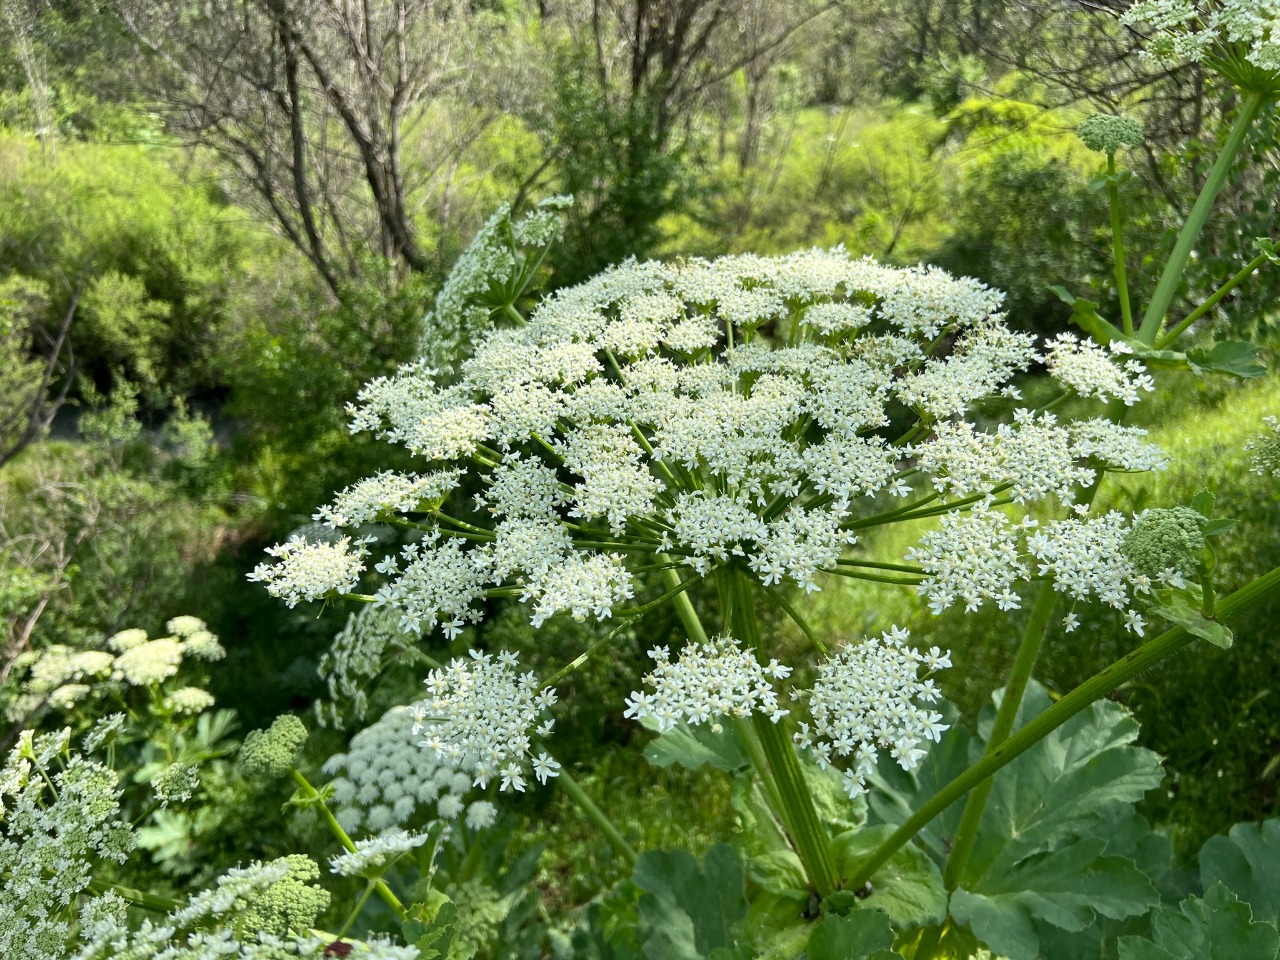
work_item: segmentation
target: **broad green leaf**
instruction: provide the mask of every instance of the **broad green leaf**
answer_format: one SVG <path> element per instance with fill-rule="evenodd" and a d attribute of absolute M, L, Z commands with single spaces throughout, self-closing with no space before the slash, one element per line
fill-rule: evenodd
<path fill-rule="evenodd" d="M 1118 919 L 1143 913 L 1159 900 L 1155 888 L 1128 858 L 1104 853 L 1117 807 L 1131 805 L 1164 779 L 1158 759 L 1151 751 L 1133 745 L 1139 726 L 1124 709 L 1105 700 L 1090 706 L 996 774 L 974 849 L 951 901 L 952 916 L 969 924 L 977 937 L 1012 960 L 1030 960 L 1040 952 L 1036 925 L 1045 923 L 1069 931 L 1080 931 L 1100 916 Z M 1042 686 L 1030 684 L 1020 709 L 1020 725 L 1049 707 L 1050 701 Z M 994 721 L 995 709 L 988 708 L 978 724 L 984 739 Z"/>
<path fill-rule="evenodd" d="M 406 941 L 417 948 L 422 960 L 443 960 L 448 954 L 458 929 L 459 915 L 456 905 L 440 892 L 432 891 L 433 895 L 427 902 L 413 905 L 409 911 L 409 918 L 404 921 L 402 931 Z"/>
<path fill-rule="evenodd" d="M 1208 889 L 1203 899 L 1192 897 L 1182 901 L 1178 910 L 1162 906 L 1153 917 L 1153 940 L 1137 937 L 1122 937 L 1119 941 L 1119 960 L 1274 960 L 1280 952 L 1280 933 L 1270 924 L 1253 920 L 1248 904 L 1238 901 L 1234 894 L 1220 883 Z"/>
<path fill-rule="evenodd" d="M 1199 859 L 1202 884 L 1206 890 L 1220 882 L 1242 901 L 1250 905 L 1254 919 L 1268 922 L 1274 926 L 1280 923 L 1280 819 L 1271 819 L 1259 824 L 1243 823 L 1234 825 L 1227 835 L 1213 837 L 1202 848 Z"/>
<path fill-rule="evenodd" d="M 747 909 L 742 868 L 736 850 L 719 843 L 708 850 L 701 866 L 690 852 L 682 850 L 646 851 L 638 858 L 632 881 L 644 892 L 638 903 L 645 956 L 656 960 L 699 960 L 718 947 L 734 947 L 731 929 L 745 914 Z"/>
<path fill-rule="evenodd" d="M 947 897 L 938 866 L 922 849 L 910 844 L 897 851 L 870 879 L 870 895 L 857 900 L 857 907 L 881 910 L 900 928 L 918 927 L 941 922 L 946 914 Z M 888 824 L 848 831 L 835 838 L 831 846 L 838 873 L 848 877 L 895 829 Z"/>
<path fill-rule="evenodd" d="M 1259 361 L 1260 348 L 1254 344 L 1237 341 L 1221 341 L 1208 350 L 1202 349 L 1195 349 L 1187 351 L 1187 358 L 1193 372 L 1200 374 L 1211 372 L 1221 373 L 1243 378 L 1254 378 L 1262 376 L 1266 371 L 1266 366 Z"/>
<path fill-rule="evenodd" d="M 980 893 L 958 888 L 951 897 L 951 915 L 958 921 L 969 924 L 975 935 L 996 953 L 1014 960 L 1033 960 L 1041 954 L 1036 922 L 1044 922 L 1068 931 L 1081 931 L 1095 920 L 1095 913 L 1115 919 L 1144 913 L 1160 899 L 1149 879 L 1127 858 L 1102 856 L 1106 841 L 1099 839 L 1084 839 L 1058 850 L 1028 858 L 1006 873 L 986 878 Z"/>
<path fill-rule="evenodd" d="M 1192 509 L 1207 519 L 1212 518 L 1216 500 L 1214 495 L 1209 489 L 1202 489 L 1195 494 L 1192 499 L 1191 504 Z"/>
<path fill-rule="evenodd" d="M 897 957 L 890 949 L 893 944 L 893 931 L 888 916 L 875 910 L 866 910 L 843 916 L 827 916 L 812 930 L 807 949 L 807 960 L 879 960 Z"/>
<path fill-rule="evenodd" d="M 745 768 L 749 760 L 732 726 L 726 725 L 716 733 L 709 724 L 689 725 L 682 722 L 673 729 L 659 735 L 644 748 L 644 755 L 651 764 L 662 768 L 677 764 L 687 769 L 696 770 L 708 765 L 725 772 L 732 772 Z M 649 717 L 641 722 L 651 729 L 656 729 L 656 722 Z"/>
<path fill-rule="evenodd" d="M 1185 590 L 1166 589 L 1158 592 L 1156 601 L 1148 604 L 1148 611 L 1182 627 L 1189 633 L 1224 649 L 1231 647 L 1233 640 L 1233 633 L 1226 625 L 1203 616 L 1199 604 L 1199 598 Z"/>

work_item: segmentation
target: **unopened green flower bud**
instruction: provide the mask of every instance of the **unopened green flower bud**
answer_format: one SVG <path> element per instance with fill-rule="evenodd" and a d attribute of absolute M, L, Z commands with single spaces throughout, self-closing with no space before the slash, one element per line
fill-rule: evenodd
<path fill-rule="evenodd" d="M 304 933 L 314 925 L 319 914 L 329 906 L 330 894 L 322 888 L 311 883 L 319 878 L 320 868 L 305 855 L 290 855 L 272 862 L 272 866 L 283 862 L 288 868 L 286 875 L 262 891 L 245 906 L 236 923 L 236 928 L 240 935 L 254 937 L 264 934 L 280 938 Z"/>
<path fill-rule="evenodd" d="M 1142 127 L 1135 121 L 1129 118 L 1104 114 L 1094 114 L 1077 127 L 1076 133 L 1087 148 L 1093 151 L 1109 155 L 1126 146 L 1135 147 L 1141 145 L 1144 139 Z"/>
<path fill-rule="evenodd" d="M 1205 544 L 1203 529 L 1204 518 L 1194 510 L 1184 507 L 1149 510 L 1139 518 L 1123 542 L 1121 550 L 1140 573 L 1153 576 L 1171 568 L 1181 574 L 1193 573 L 1201 559 Z"/>
<path fill-rule="evenodd" d="M 290 769 L 306 741 L 308 733 L 301 720 L 294 715 L 287 714 L 279 716 L 267 730 L 254 730 L 247 735 L 240 750 L 239 757 L 244 772 L 249 775 L 279 776 Z"/>

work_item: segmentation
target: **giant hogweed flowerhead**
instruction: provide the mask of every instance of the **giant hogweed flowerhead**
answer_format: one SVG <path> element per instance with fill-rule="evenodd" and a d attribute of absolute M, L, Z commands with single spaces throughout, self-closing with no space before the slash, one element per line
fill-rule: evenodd
<path fill-rule="evenodd" d="M 300 719 L 289 713 L 276 718 L 269 728 L 251 731 L 245 738 L 239 752 L 239 761 L 245 773 L 251 776 L 275 777 L 284 774 L 292 767 L 306 742 L 309 734 Z"/>
<path fill-rule="evenodd" d="M 983 429 L 968 420 L 975 402 L 1019 397 L 1014 378 L 1043 359 L 1060 385 L 1081 397 L 1133 404 L 1153 386 L 1139 360 L 1065 334 L 1040 349 L 1032 336 L 1006 328 L 999 292 L 932 267 L 891 268 L 837 249 L 773 257 L 739 256 L 665 263 L 629 261 L 541 301 L 526 323 L 486 334 L 457 372 L 442 376 L 423 359 L 367 384 L 349 409 L 352 426 L 406 447 L 423 465 L 417 474 L 382 474 L 347 489 L 316 516 L 344 532 L 336 545 L 287 544 L 253 574 L 286 602 L 350 592 L 361 575 L 380 582 L 372 602 L 394 613 L 406 633 L 438 629 L 451 639 L 482 618 L 489 596 L 518 595 L 535 627 L 558 613 L 604 621 L 636 593 L 635 570 L 675 564 L 695 579 L 730 564 L 747 569 L 762 589 L 785 583 L 818 591 L 826 573 L 857 574 L 856 532 L 924 508 L 944 517 L 940 530 L 919 547 L 927 593 L 935 609 L 990 598 L 1011 609 L 1037 558 L 1050 576 L 1072 577 L 1065 538 L 1114 560 L 1120 548 L 1110 528 L 1057 528 L 1046 544 L 1031 541 L 1022 514 L 1034 504 L 1069 505 L 1102 471 L 1162 468 L 1165 457 L 1136 430 L 1098 419 L 1061 423 L 1050 413 L 1025 410 Z M 513 663 L 458 661 L 431 676 L 432 747 L 474 755 L 477 776 L 523 787 L 536 684 L 518 678 Z M 414 537 L 367 568 L 359 524 L 372 520 L 410 528 Z M 962 525 L 970 520 L 998 553 L 980 568 L 967 554 Z M 473 501 L 450 494 L 465 473 Z M 934 492 L 896 509 L 923 482 Z M 504 703 L 495 727 L 481 702 Z M 554 774 L 549 757 L 533 769 Z"/>
<path fill-rule="evenodd" d="M 1246 89 L 1270 89 L 1273 96 L 1280 93 L 1280 0 L 1139 0 L 1122 15 L 1121 23 L 1127 26 L 1144 25 L 1150 32 L 1144 56 L 1157 65 L 1167 67 L 1187 62 L 1207 62 L 1220 70 L 1231 80 Z"/>

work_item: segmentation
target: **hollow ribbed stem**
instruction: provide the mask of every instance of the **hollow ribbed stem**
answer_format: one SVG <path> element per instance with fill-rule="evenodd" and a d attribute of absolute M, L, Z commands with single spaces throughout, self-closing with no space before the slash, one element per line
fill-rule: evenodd
<path fill-rule="evenodd" d="M 634 866 L 638 857 L 636 852 L 603 812 L 586 793 L 578 782 L 565 769 L 561 769 L 557 778 L 561 787 L 587 816 L 601 831 L 614 849 L 630 866 Z"/>
<path fill-rule="evenodd" d="M 988 754 L 1005 741 L 1012 731 L 1021 702 L 1043 642 L 1056 599 L 1053 582 L 1045 582 L 1040 587 L 1021 641 L 986 748 Z M 949 891 L 955 889 L 972 850 L 993 781 L 987 778 L 969 795 L 944 871 L 944 883 Z"/>
<path fill-rule="evenodd" d="M 1113 255 L 1116 281 L 1121 309 L 1124 332 L 1131 336 L 1134 332 L 1132 311 L 1130 303 L 1126 272 L 1125 255 L 1123 240 L 1120 200 L 1116 176 L 1115 156 L 1113 151 L 1107 155 L 1107 185 L 1111 216 Z"/>
<path fill-rule="evenodd" d="M 290 768 L 291 775 L 298 784 L 303 796 L 314 802 L 330 830 L 342 846 L 350 852 L 356 852 L 356 846 L 344 828 L 340 825 L 319 794 L 302 773 L 295 768 Z M 402 922 L 405 918 L 406 912 L 400 900 L 381 879 L 374 882 L 374 889 Z"/>
<path fill-rule="evenodd" d="M 1244 142 L 1249 128 L 1257 117 L 1266 99 L 1263 94 L 1249 93 L 1245 97 L 1220 154 L 1215 162 L 1179 235 L 1174 248 L 1162 272 L 1138 331 L 1139 340 L 1148 345 L 1154 345 L 1183 275 L 1193 247 L 1207 221 L 1215 200 L 1225 183 L 1231 167 Z"/>
<path fill-rule="evenodd" d="M 846 884 L 851 889 L 857 889 L 932 820 L 964 795 L 1088 706 L 1186 646 L 1196 638 L 1181 627 L 1175 627 L 1120 659 L 1074 689 L 963 773 L 948 783 L 886 839 L 858 868 Z M 1218 619 L 1225 619 L 1248 609 L 1270 594 L 1280 592 L 1280 566 L 1218 602 Z"/>
<path fill-rule="evenodd" d="M 757 768 L 771 796 L 779 805 L 778 813 L 814 890 L 823 898 L 836 890 L 839 884 L 827 835 L 818 817 L 794 747 L 783 725 L 760 715 L 753 715 L 750 725 L 756 736 L 766 765 L 764 769 Z M 716 570 L 716 580 L 726 624 L 732 636 L 746 647 L 761 651 L 761 637 L 751 582 L 744 571 L 731 567 L 721 567 Z M 772 778 L 772 789 L 767 783 Z"/>

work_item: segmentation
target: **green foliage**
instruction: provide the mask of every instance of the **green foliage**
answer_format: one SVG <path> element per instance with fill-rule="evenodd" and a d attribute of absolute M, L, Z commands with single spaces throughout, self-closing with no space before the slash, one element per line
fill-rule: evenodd
<path fill-rule="evenodd" d="M 1144 913 L 1159 900 L 1151 881 L 1128 857 L 1108 853 L 1115 807 L 1137 802 L 1164 778 L 1158 760 L 1151 751 L 1133 745 L 1139 727 L 1123 708 L 1102 700 L 1061 727 L 996 775 L 971 856 L 950 901 L 951 914 L 996 952 L 1016 960 L 1035 958 L 1039 949 L 1039 929 L 1045 926 L 1080 932 L 1101 917 L 1119 919 Z M 973 738 L 958 727 L 947 732 L 915 777 L 882 766 L 885 797 L 873 796 L 872 809 L 877 817 L 896 823 L 899 809 L 915 809 L 933 793 L 935 783 L 948 781 L 981 755 L 983 742 L 995 717 L 990 707 L 979 722 L 980 737 Z M 926 832 L 925 848 L 942 862 L 957 823 L 958 805 Z M 1045 689 L 1033 684 L 1023 700 L 1020 713 L 1023 723 L 1050 706 Z"/>
<path fill-rule="evenodd" d="M 1272 924 L 1252 921 L 1248 904 L 1239 901 L 1231 891 L 1219 883 L 1208 889 L 1204 898 L 1190 897 L 1181 903 L 1176 911 L 1170 907 L 1161 907 L 1154 916 L 1155 942 L 1137 937 L 1122 937 L 1119 942 L 1119 960 L 1247 960 L 1274 960 L 1280 950 L 1280 936 Z"/>
<path fill-rule="evenodd" d="M 0 138 L 0 162 L 9 170 L 0 189 L 0 277 L 27 277 L 47 290 L 46 328 L 57 321 L 78 301 L 71 337 L 79 368 L 101 387 L 117 369 L 158 402 L 157 390 L 182 395 L 223 382 L 215 363 L 221 338 L 244 316 L 269 275 L 279 269 L 276 248 L 247 229 L 240 212 L 221 203 L 206 188 L 186 184 L 166 165 L 162 149 L 122 145 L 66 144 L 53 164 L 27 140 L 4 133 Z"/>
<path fill-rule="evenodd" d="M 1234 825 L 1227 835 L 1214 837 L 1207 841 L 1199 855 L 1200 879 L 1204 889 L 1209 890 L 1218 884 L 1223 884 L 1242 901 L 1249 904 L 1254 920 L 1277 926 L 1280 922 L 1280 820 L 1273 819 L 1260 823 L 1243 823 Z"/>
<path fill-rule="evenodd" d="M 843 916 L 835 915 L 827 916 L 814 927 L 807 944 L 808 960 L 886 960 L 898 956 L 890 950 L 894 939 L 888 916 L 869 909 Z"/>
<path fill-rule="evenodd" d="M 908 845 L 897 851 L 886 864 L 873 874 L 869 882 L 870 889 L 864 897 L 854 890 L 851 904 L 846 896 L 844 904 L 880 911 L 887 915 L 899 929 L 905 930 L 942 922 L 947 913 L 947 895 L 938 866 L 923 850 L 913 845 Z M 892 825 L 884 825 L 847 831 L 834 839 L 832 850 L 842 875 L 848 876 L 893 830 Z"/>
<path fill-rule="evenodd" d="M 738 853 L 721 843 L 708 850 L 701 865 L 685 850 L 645 851 L 637 862 L 632 882 L 643 892 L 637 902 L 642 955 L 650 960 L 696 960 L 705 957 L 714 957 L 716 949 L 733 947 L 732 926 L 745 915 L 747 904 L 743 889 L 744 878 Z"/>
<path fill-rule="evenodd" d="M 578 282 L 629 256 L 646 256 L 659 239 L 658 220 L 686 198 L 689 187 L 683 148 L 658 119 L 659 104 L 606 87 L 595 68 L 593 54 L 569 45 L 557 51 L 548 148 L 554 152 L 557 191 L 574 197 L 564 241 L 551 256 L 558 286 Z"/>

